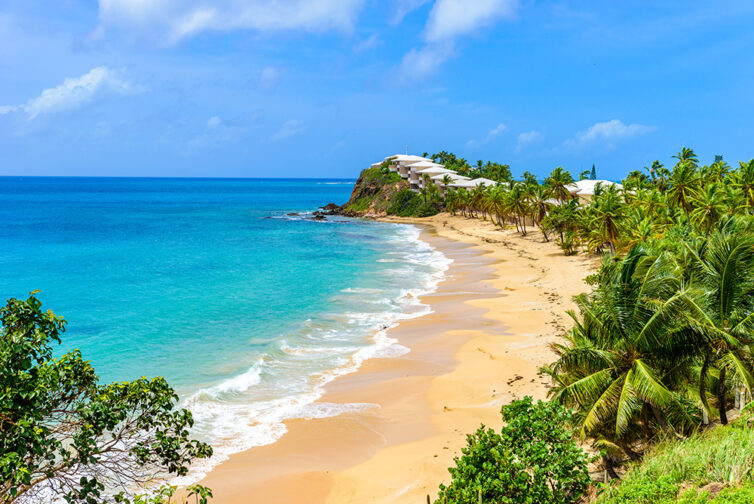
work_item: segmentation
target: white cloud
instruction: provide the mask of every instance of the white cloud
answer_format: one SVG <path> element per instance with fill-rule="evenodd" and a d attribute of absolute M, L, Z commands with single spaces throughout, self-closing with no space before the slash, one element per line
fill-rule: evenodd
<path fill-rule="evenodd" d="M 40 115 L 74 108 L 91 101 L 100 94 L 110 93 L 117 94 L 127 94 L 144 90 L 140 86 L 136 86 L 126 80 L 122 69 L 113 70 L 101 65 L 93 69 L 81 77 L 64 79 L 63 83 L 53 88 L 44 89 L 38 97 L 29 99 L 25 104 L 13 106 L 0 106 L 0 114 L 5 114 L 16 111 L 24 111 L 30 120 Z"/>
<path fill-rule="evenodd" d="M 465 0 L 435 0 L 427 21 L 424 32 L 425 45 L 419 49 L 415 48 L 404 56 L 401 66 L 401 74 L 404 81 L 418 80 L 432 74 L 444 63 L 456 54 L 455 45 L 458 38 L 474 34 L 483 28 L 494 24 L 502 18 L 515 18 L 518 7 L 518 0 L 476 0 L 472 2 Z"/>
<path fill-rule="evenodd" d="M 99 15 L 102 26 L 127 30 L 171 45 L 206 31 L 228 31 L 244 29 L 266 32 L 289 30 L 300 30 L 317 32 L 330 30 L 351 31 L 365 0 L 213 0 L 178 0 L 166 1 L 144 0 L 99 0 Z"/>
<path fill-rule="evenodd" d="M 437 41 L 451 39 L 459 36 L 473 34 L 481 28 L 492 24 L 501 18 L 510 18 L 515 17 L 518 4 L 517 0 L 475 0 L 471 3 L 467 0 L 436 0 L 430 13 L 425 32 L 428 41 Z"/>
<path fill-rule="evenodd" d="M 574 148 L 597 142 L 601 142 L 605 144 L 607 148 L 612 148 L 617 141 L 647 134 L 657 130 L 657 126 L 649 126 L 638 124 L 625 125 L 622 121 L 615 119 L 609 121 L 597 123 L 582 131 L 579 131 L 575 136 L 564 143 L 566 147 Z"/>
<path fill-rule="evenodd" d="M 276 88 L 279 83 L 282 76 L 285 70 L 283 68 L 274 66 L 267 66 L 262 69 L 260 76 L 260 84 L 262 88 L 269 90 Z"/>
<path fill-rule="evenodd" d="M 407 14 L 421 7 L 430 1 L 428 0 L 395 0 L 395 8 L 391 22 L 394 24 L 399 24 Z"/>
<path fill-rule="evenodd" d="M 306 130 L 306 126 L 302 121 L 298 120 L 290 120 L 285 122 L 281 128 L 274 134 L 270 138 L 271 140 L 276 141 L 282 140 L 302 133 Z"/>
<path fill-rule="evenodd" d="M 208 119 L 206 126 L 209 129 L 214 129 L 218 127 L 222 124 L 222 120 L 221 118 L 217 116 L 213 116 Z"/>
<path fill-rule="evenodd" d="M 480 146 L 485 144 L 489 142 L 504 132 L 508 129 L 506 125 L 501 123 L 494 128 L 489 131 L 485 137 L 480 140 L 469 140 L 466 144 L 467 147 L 472 148 Z"/>
<path fill-rule="evenodd" d="M 515 148 L 515 152 L 518 153 L 529 145 L 537 142 L 543 137 L 542 133 L 536 130 L 530 130 L 532 131 L 520 133 L 517 138 L 517 144 Z"/>
<path fill-rule="evenodd" d="M 432 74 L 437 70 L 437 68 L 449 59 L 456 53 L 453 44 L 448 43 L 446 44 L 433 44 L 427 45 L 419 49 L 414 48 L 403 57 L 399 74 L 401 80 L 405 82 L 415 81 Z"/>

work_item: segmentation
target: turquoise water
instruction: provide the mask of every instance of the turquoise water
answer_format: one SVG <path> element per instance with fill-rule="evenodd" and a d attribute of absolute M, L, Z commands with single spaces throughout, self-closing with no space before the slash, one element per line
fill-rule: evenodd
<path fill-rule="evenodd" d="M 449 261 L 421 240 L 415 227 L 339 218 L 320 223 L 306 219 L 307 213 L 326 203 L 347 201 L 353 181 L 323 180 L 41 178 L 0 177 L 0 296 L 24 297 L 35 288 L 44 304 L 69 321 L 62 350 L 79 347 L 106 382 L 160 374 L 168 379 L 197 418 L 196 434 L 216 445 L 216 463 L 235 451 L 276 441 L 286 430 L 281 421 L 287 418 L 323 416 L 370 406 L 313 404 L 328 381 L 356 369 L 363 360 L 376 355 L 399 355 L 407 351 L 384 332 L 402 318 L 420 315 L 428 310 L 415 297 L 435 287 Z"/>

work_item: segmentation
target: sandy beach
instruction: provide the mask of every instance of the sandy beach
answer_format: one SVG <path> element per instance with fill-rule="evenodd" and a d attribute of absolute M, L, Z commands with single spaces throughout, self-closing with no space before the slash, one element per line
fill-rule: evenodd
<path fill-rule="evenodd" d="M 588 289 L 583 279 L 597 267 L 597 259 L 587 256 L 566 257 L 554 243 L 545 243 L 537 230 L 523 238 L 512 230 L 501 231 L 490 223 L 442 214 L 426 219 L 389 219 L 395 222 L 412 222 L 424 226 L 422 237 L 455 261 L 436 292 L 421 299 L 434 310 L 431 314 L 403 322 L 389 334 L 412 351 L 399 358 L 368 360 L 358 371 L 331 383 L 320 403 L 355 403 L 372 405 L 359 412 L 321 419 L 301 419 L 285 422 L 289 432 L 276 443 L 239 453 L 217 467 L 200 483 L 214 488 L 215 502 L 222 504 L 251 503 L 424 503 L 428 494 L 433 498 L 440 483 L 448 479 L 447 468 L 465 443 L 465 436 L 482 424 L 498 428 L 500 406 L 524 395 L 545 399 L 548 381 L 538 374 L 538 368 L 552 359 L 548 345 L 570 325 L 566 310 L 573 307 L 571 297 Z"/>

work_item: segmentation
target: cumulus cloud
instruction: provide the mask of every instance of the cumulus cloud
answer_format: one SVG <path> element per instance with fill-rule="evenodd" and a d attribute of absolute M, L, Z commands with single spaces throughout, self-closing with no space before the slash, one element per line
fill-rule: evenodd
<path fill-rule="evenodd" d="M 64 110 L 73 109 L 93 100 L 98 96 L 106 94 L 128 94 L 144 90 L 140 86 L 136 86 L 126 79 L 124 69 L 110 69 L 104 66 L 100 66 L 77 78 L 67 78 L 58 86 L 43 90 L 39 96 L 30 99 L 25 103 L 20 105 L 0 107 L 0 114 L 6 114 L 12 112 L 25 112 L 30 120 L 40 115 Z"/>
<path fill-rule="evenodd" d="M 508 129 L 506 125 L 501 123 L 494 128 L 489 131 L 485 137 L 479 140 L 469 140 L 466 144 L 467 148 L 472 148 L 480 146 L 490 142 L 492 140 Z"/>
<path fill-rule="evenodd" d="M 289 30 L 300 30 L 317 32 L 330 30 L 351 31 L 365 0 L 245 0 L 183 0 L 161 1 L 139 0 L 99 0 L 99 15 L 102 27 L 127 30 L 140 36 L 156 39 L 163 43 L 171 45 L 206 31 L 219 31 L 223 32 L 244 29 L 266 32 Z"/>
<path fill-rule="evenodd" d="M 306 126 L 302 121 L 298 120 L 290 120 L 285 122 L 281 128 L 274 134 L 270 138 L 271 140 L 276 141 L 282 140 L 302 133 L 306 130 Z"/>
<path fill-rule="evenodd" d="M 222 124 L 222 122 L 221 118 L 217 116 L 213 116 L 208 119 L 206 126 L 209 129 L 214 129 L 218 127 Z"/>
<path fill-rule="evenodd" d="M 394 12 L 392 18 L 392 24 L 399 24 L 407 14 L 421 7 L 430 1 L 428 0 L 394 0 Z"/>
<path fill-rule="evenodd" d="M 430 41 L 437 41 L 444 40 L 474 33 L 481 28 L 493 24 L 501 18 L 513 18 L 516 14 L 518 4 L 516 0 L 475 0 L 471 3 L 467 0 L 437 0 L 431 10 L 425 31 L 426 38 Z"/>
<path fill-rule="evenodd" d="M 449 59 L 455 54 L 455 49 L 452 43 L 444 44 L 430 44 L 418 49 L 414 48 L 403 57 L 399 74 L 401 80 L 405 82 L 415 81 L 433 74 L 437 69 L 441 65 Z"/>
<path fill-rule="evenodd" d="M 616 142 L 622 140 L 647 134 L 657 130 L 657 126 L 649 126 L 638 124 L 631 124 L 627 125 L 618 119 L 614 119 L 609 121 L 596 123 L 585 130 L 577 132 L 575 136 L 565 142 L 565 146 L 573 148 L 579 147 L 598 142 L 604 143 L 607 148 L 613 148 Z"/>
<path fill-rule="evenodd" d="M 517 154 L 528 146 L 539 141 L 543 137 L 542 133 L 536 130 L 530 130 L 532 131 L 520 133 L 517 138 L 517 142 L 515 150 Z"/>
<path fill-rule="evenodd" d="M 401 74 L 404 80 L 418 80 L 432 74 L 444 63 L 456 54 L 455 43 L 461 37 L 471 35 L 486 27 L 493 25 L 502 18 L 514 18 L 518 8 L 518 0 L 477 0 L 470 2 L 463 0 L 435 0 L 423 33 L 426 44 L 420 48 L 415 48 L 405 55 L 401 64 Z"/>

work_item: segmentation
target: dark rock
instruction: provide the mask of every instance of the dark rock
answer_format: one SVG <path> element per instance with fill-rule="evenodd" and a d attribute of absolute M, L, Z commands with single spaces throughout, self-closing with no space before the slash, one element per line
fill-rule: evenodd
<path fill-rule="evenodd" d="M 341 208 L 340 207 L 340 206 L 334 203 L 330 203 L 321 208 L 324 210 L 329 211 L 335 211 Z"/>
<path fill-rule="evenodd" d="M 300 216 L 300 214 L 296 212 L 291 212 L 293 213 L 288 213 L 285 215 L 290 216 Z"/>

